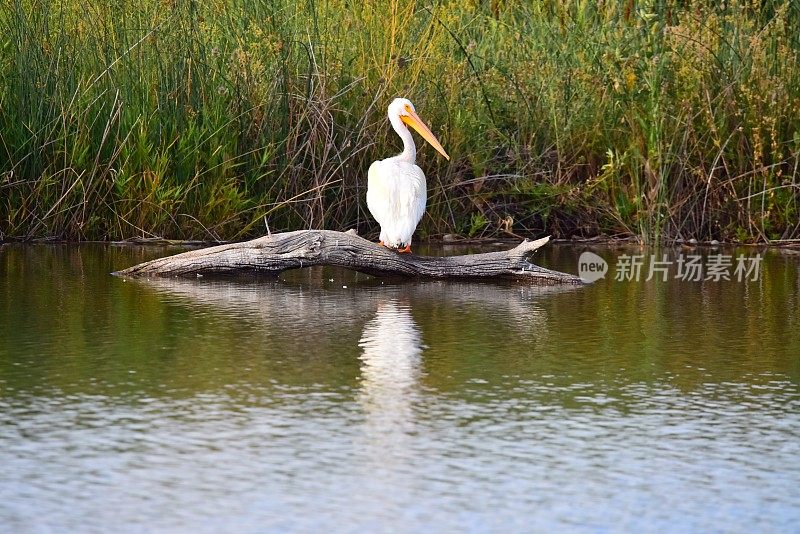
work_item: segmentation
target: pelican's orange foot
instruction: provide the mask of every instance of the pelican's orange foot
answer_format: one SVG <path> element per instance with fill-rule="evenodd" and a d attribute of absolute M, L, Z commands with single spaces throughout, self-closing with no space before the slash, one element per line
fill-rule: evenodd
<path fill-rule="evenodd" d="M 384 246 L 384 247 L 386 246 L 382 240 L 378 242 L 379 247 L 380 246 Z"/>
<path fill-rule="evenodd" d="M 397 251 L 399 253 L 409 253 L 413 252 L 411 250 L 410 243 L 403 248 L 398 248 Z"/>

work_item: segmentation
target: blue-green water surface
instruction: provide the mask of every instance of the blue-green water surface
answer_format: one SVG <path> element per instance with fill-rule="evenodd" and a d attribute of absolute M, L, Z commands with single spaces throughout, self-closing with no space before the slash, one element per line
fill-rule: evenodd
<path fill-rule="evenodd" d="M 648 249 L 549 245 L 536 256 L 541 265 L 577 274 L 579 254 L 591 249 L 612 265 L 607 277 L 589 286 L 557 290 L 506 284 L 384 281 L 327 268 L 286 273 L 279 281 L 185 280 L 123 280 L 108 273 L 176 250 L 158 247 L 37 245 L 5 245 L 0 252 L 0 527 L 9 532 L 52 532 L 475 531 L 796 531 L 800 522 L 800 256 L 789 251 L 763 251 L 758 281 L 683 281 L 674 277 L 618 281 L 613 270 L 623 255 L 662 253 Z M 666 250 L 673 261 L 684 251 Z M 729 251 L 753 256 L 757 249 Z"/>

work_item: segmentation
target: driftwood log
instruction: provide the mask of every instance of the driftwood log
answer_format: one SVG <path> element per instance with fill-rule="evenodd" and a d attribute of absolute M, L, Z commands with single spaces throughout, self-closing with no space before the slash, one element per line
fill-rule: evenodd
<path fill-rule="evenodd" d="M 129 277 L 161 277 L 251 274 L 277 275 L 286 270 L 322 265 L 343 267 L 375 276 L 397 276 L 427 279 L 512 279 L 538 285 L 582 284 L 580 277 L 539 267 L 528 260 L 531 254 L 549 241 L 549 237 L 532 241 L 526 240 L 510 250 L 467 255 L 439 257 L 399 254 L 360 237 L 353 232 L 341 232 L 325 230 L 304 230 L 269 235 L 246 242 L 227 244 L 189 251 L 139 264 L 113 274 Z"/>

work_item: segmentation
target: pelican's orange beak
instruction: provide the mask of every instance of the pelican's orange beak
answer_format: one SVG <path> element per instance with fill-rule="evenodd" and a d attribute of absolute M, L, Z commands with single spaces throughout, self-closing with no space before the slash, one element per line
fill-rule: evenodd
<path fill-rule="evenodd" d="M 403 122 L 414 129 L 445 158 L 449 160 L 450 158 L 438 140 L 428 127 L 410 106 L 406 106 L 405 110 L 407 114 L 400 117 Z"/>

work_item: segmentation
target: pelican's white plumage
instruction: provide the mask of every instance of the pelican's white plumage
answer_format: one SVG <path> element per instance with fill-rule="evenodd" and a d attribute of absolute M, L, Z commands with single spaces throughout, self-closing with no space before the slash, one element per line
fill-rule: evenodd
<path fill-rule="evenodd" d="M 394 129 L 403 141 L 404 149 L 402 153 L 396 156 L 374 162 L 369 168 L 368 177 L 367 204 L 372 215 L 381 226 L 380 241 L 387 247 L 409 252 L 412 236 L 425 210 L 427 195 L 426 179 L 422 169 L 415 164 L 416 156 L 416 148 L 411 133 L 406 124 L 414 128 L 445 157 L 450 159 L 439 142 L 416 113 L 413 104 L 407 99 L 397 98 L 388 106 L 388 117 Z"/>
<path fill-rule="evenodd" d="M 374 218 L 381 225 L 380 241 L 389 248 L 400 248 L 410 244 L 412 236 L 425 211 L 427 194 L 426 179 L 421 169 L 415 164 L 405 164 L 392 158 L 374 162 L 369 168 L 368 177 L 367 205 Z"/>

